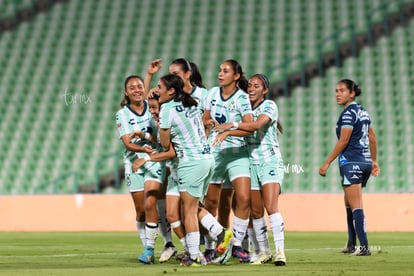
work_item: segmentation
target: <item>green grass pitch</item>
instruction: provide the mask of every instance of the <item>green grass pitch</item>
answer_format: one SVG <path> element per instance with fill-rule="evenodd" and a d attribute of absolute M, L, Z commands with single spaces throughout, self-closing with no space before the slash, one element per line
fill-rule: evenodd
<path fill-rule="evenodd" d="M 414 275 L 414 233 L 367 233 L 373 253 L 371 257 L 355 257 L 339 253 L 346 240 L 346 233 L 294 232 L 285 232 L 285 251 L 287 259 L 287 265 L 283 267 L 276 267 L 271 263 L 260 265 L 240 264 L 234 258 L 227 265 L 210 265 L 203 267 L 181 267 L 177 261 L 173 260 L 161 265 L 158 260 L 162 247 L 161 237 L 158 238 L 156 253 L 156 263 L 152 265 L 145 265 L 138 262 L 136 258 L 143 249 L 135 233 L 115 232 L 49 233 L 18 232 L 14 233 L 1 232 L 0 237 L 0 275 L 155 275 L 379 275 Z M 181 249 L 179 242 L 175 240 L 176 246 Z"/>

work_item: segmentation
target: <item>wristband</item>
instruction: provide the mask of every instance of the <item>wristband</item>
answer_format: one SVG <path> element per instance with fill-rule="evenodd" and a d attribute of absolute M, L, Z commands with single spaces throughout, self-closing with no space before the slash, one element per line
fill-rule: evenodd
<path fill-rule="evenodd" d="M 233 122 L 233 127 L 234 129 L 238 129 L 239 124 L 237 122 Z"/>
<path fill-rule="evenodd" d="M 144 136 L 145 139 L 150 140 L 150 135 L 147 131 Z"/>
<path fill-rule="evenodd" d="M 151 159 L 149 155 L 147 154 L 142 158 L 146 161 L 151 161 Z"/>

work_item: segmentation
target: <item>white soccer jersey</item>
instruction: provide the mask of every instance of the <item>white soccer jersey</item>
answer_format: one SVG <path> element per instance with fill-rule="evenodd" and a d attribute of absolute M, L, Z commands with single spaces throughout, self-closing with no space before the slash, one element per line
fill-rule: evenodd
<path fill-rule="evenodd" d="M 131 133 L 137 130 L 143 132 L 147 132 L 153 135 L 157 135 L 157 127 L 155 122 L 149 110 L 147 101 L 144 101 L 145 106 L 142 114 L 139 114 L 135 111 L 128 105 L 126 105 L 116 113 L 116 122 L 120 138 L 124 135 Z M 133 162 L 137 157 L 142 158 L 145 154 L 140 152 L 138 153 L 127 150 L 125 150 L 124 155 L 124 161 L 128 161 Z M 154 148 L 157 146 L 145 139 L 135 138 L 131 141 L 140 146 L 148 145 Z"/>
<path fill-rule="evenodd" d="M 251 105 L 247 93 L 239 88 L 227 99 L 223 99 L 222 94 L 222 89 L 219 87 L 215 87 L 208 91 L 205 106 L 205 110 L 210 110 L 211 118 L 216 120 L 220 124 L 231 122 L 241 122 L 243 116 L 252 113 Z M 229 136 L 219 145 L 213 148 L 213 152 L 219 152 L 238 153 L 245 147 L 244 137 Z M 212 142 L 217 134 L 215 131 L 211 131 L 209 137 L 209 141 Z"/>
<path fill-rule="evenodd" d="M 207 95 L 207 91 L 205 88 L 197 87 L 199 86 L 194 86 L 193 91 L 192 89 L 191 96 L 197 101 L 198 105 L 197 108 L 201 111 L 201 115 L 204 110 L 205 100 L 205 99 Z"/>
<path fill-rule="evenodd" d="M 258 164 L 263 164 L 269 162 L 274 162 L 281 158 L 279 148 L 277 133 L 278 108 L 275 102 L 270 100 L 263 100 L 257 107 L 253 109 L 253 117 L 255 121 L 262 113 L 270 118 L 270 122 L 262 128 L 254 132 L 254 134 L 250 136 L 246 137 L 247 142 L 247 146 L 249 153 L 249 158 L 251 163 Z"/>
<path fill-rule="evenodd" d="M 172 100 L 163 104 L 162 104 L 160 112 L 160 128 L 165 129 L 170 129 L 171 140 L 174 145 L 177 156 L 180 160 L 201 160 L 207 158 L 210 153 L 210 149 L 207 144 L 205 132 L 200 113 L 197 107 L 193 107 L 189 108 L 182 105 L 181 102 L 176 102 Z"/>

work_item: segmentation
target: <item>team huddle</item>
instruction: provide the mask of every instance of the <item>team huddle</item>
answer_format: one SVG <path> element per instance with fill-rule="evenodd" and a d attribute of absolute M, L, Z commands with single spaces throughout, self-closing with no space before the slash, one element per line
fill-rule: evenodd
<path fill-rule="evenodd" d="M 269 88 L 269 80 L 262 74 L 255 74 L 247 80 L 240 64 L 235 60 L 226 60 L 220 66 L 218 74 L 219 86 L 208 90 L 204 88 L 197 65 L 183 58 L 178 58 L 170 64 L 168 74 L 160 78 L 156 87 L 149 89 L 152 78 L 162 67 L 161 60 L 154 60 L 148 67 L 145 79 L 135 75 L 127 77 L 124 84 L 124 97 L 121 103 L 121 108 L 115 116 L 120 138 L 124 145 L 125 180 L 135 205 L 137 230 L 145 251 L 137 258 L 142 263 L 153 264 L 156 239 L 160 231 L 164 241 L 164 247 L 159 260 L 162 264 L 174 256 L 185 266 L 197 266 L 209 264 L 224 264 L 233 257 L 244 263 L 261 264 L 271 261 L 278 266 L 287 264 L 284 249 L 284 222 L 278 207 L 278 200 L 284 177 L 283 160 L 279 149 L 278 136 L 283 130 L 278 118 L 278 109 L 275 102 L 266 98 Z M 265 209 L 273 236 L 275 251 L 271 250 L 268 237 Z M 183 249 L 179 254 L 172 241 L 170 229 L 178 237 Z M 204 241 L 205 251 L 201 252 L 200 239 Z M 355 246 L 355 242 L 348 242 L 347 248 Z"/>

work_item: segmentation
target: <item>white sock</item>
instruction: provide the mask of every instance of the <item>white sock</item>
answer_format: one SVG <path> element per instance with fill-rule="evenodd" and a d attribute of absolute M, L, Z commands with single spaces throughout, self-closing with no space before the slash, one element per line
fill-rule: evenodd
<path fill-rule="evenodd" d="M 282 217 L 280 213 L 279 212 L 273 214 L 269 216 L 270 225 L 272 230 L 276 251 L 276 252 L 280 251 L 284 251 L 284 222 Z"/>
<path fill-rule="evenodd" d="M 152 223 L 150 222 L 145 224 L 146 242 L 146 246 L 148 246 L 154 248 L 155 246 L 155 242 L 158 235 L 158 226 L 156 223 Z"/>
<path fill-rule="evenodd" d="M 259 253 L 259 245 L 257 241 L 256 236 L 254 232 L 253 228 L 248 228 L 249 245 L 250 243 L 252 246 L 254 254 L 255 253 Z"/>
<path fill-rule="evenodd" d="M 184 251 L 186 251 L 187 253 L 188 249 L 186 241 L 186 238 L 184 237 L 180 239 L 180 243 L 181 243 L 184 249 Z"/>
<path fill-rule="evenodd" d="M 164 245 L 172 241 L 171 232 L 171 228 L 166 218 L 166 203 L 165 199 L 158 199 L 157 202 L 157 206 L 159 217 L 159 230 L 162 237 L 164 241 Z"/>
<path fill-rule="evenodd" d="M 200 248 L 200 232 L 188 232 L 186 235 L 186 240 L 189 254 L 191 259 L 195 259 L 201 255 Z"/>
<path fill-rule="evenodd" d="M 146 240 L 145 227 L 145 221 L 136 221 L 136 226 L 139 238 L 140 238 L 143 245 L 145 247 Z"/>
<path fill-rule="evenodd" d="M 249 219 L 241 219 L 235 216 L 233 218 L 233 224 L 234 246 L 241 246 L 241 244 L 246 234 L 249 221 Z"/>
<path fill-rule="evenodd" d="M 259 246 L 259 249 L 261 252 L 265 252 L 269 251 L 269 244 L 267 230 L 267 226 L 266 221 L 264 217 L 260 217 L 262 218 L 254 219 L 252 221 L 253 223 L 253 227 L 257 242 Z"/>
<path fill-rule="evenodd" d="M 216 218 L 215 218 L 209 213 L 203 217 L 200 221 L 200 223 L 203 227 L 209 231 L 209 233 L 210 237 L 214 240 L 217 240 L 217 236 L 221 233 L 222 233 L 223 229 L 222 225 L 218 222 Z"/>

